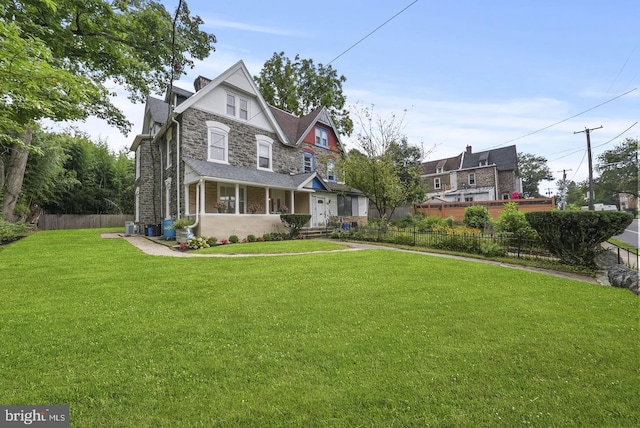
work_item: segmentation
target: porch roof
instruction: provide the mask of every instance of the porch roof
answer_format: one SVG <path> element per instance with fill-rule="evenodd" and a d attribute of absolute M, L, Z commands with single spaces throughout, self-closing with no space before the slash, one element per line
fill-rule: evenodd
<path fill-rule="evenodd" d="M 314 179 L 318 178 L 315 172 L 296 174 L 285 174 L 245 167 L 205 161 L 185 157 L 183 159 L 186 165 L 198 176 L 214 180 L 252 185 L 259 187 L 268 187 L 292 190 L 300 190 L 309 185 L 313 185 Z"/>

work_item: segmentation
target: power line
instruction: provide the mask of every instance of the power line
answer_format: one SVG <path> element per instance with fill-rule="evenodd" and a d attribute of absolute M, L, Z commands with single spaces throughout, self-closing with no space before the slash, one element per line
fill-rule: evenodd
<path fill-rule="evenodd" d="M 419 0 L 414 0 L 414 1 L 398 12 L 390 18 L 370 32 L 362 38 L 348 48 L 326 64 L 329 65 L 338 59 L 356 46 L 369 37 L 381 28 L 387 24 L 401 14 L 418 1 Z"/>
<path fill-rule="evenodd" d="M 579 113 L 567 118 L 537 130 L 513 139 L 493 147 L 488 148 L 491 149 L 498 148 L 513 142 L 527 137 L 543 131 L 562 123 L 566 122 L 574 118 L 591 111 L 597 108 L 609 103 L 630 93 L 638 89 L 634 88 L 619 95 L 597 105 Z"/>

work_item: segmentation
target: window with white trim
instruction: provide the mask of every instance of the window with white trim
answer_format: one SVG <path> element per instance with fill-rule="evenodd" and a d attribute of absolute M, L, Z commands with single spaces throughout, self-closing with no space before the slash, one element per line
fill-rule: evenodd
<path fill-rule="evenodd" d="M 172 135 L 169 131 L 169 133 L 167 133 L 166 146 L 166 168 L 168 168 L 172 166 Z"/>
<path fill-rule="evenodd" d="M 235 96 L 230 94 L 227 94 L 227 114 L 235 117 L 236 111 Z"/>
<path fill-rule="evenodd" d="M 303 153 L 303 162 L 302 171 L 303 173 L 312 172 L 314 171 L 314 159 L 313 154 L 304 152 L 306 153 Z"/>
<path fill-rule="evenodd" d="M 257 155 L 258 161 L 257 168 L 259 169 L 272 170 L 272 151 L 273 139 L 263 135 L 256 135 L 257 143 Z"/>
<path fill-rule="evenodd" d="M 476 174 L 474 173 L 470 173 L 468 176 L 468 184 L 471 185 L 475 185 L 476 183 Z"/>
<path fill-rule="evenodd" d="M 441 178 L 434 178 L 434 189 L 440 189 L 441 187 Z"/>
<path fill-rule="evenodd" d="M 444 172 L 444 168 L 442 167 L 437 167 L 436 169 L 436 173 L 442 173 Z"/>
<path fill-rule="evenodd" d="M 240 118 L 238 119 L 248 120 L 249 116 L 249 102 L 248 98 L 236 95 L 232 93 L 227 93 L 226 110 L 227 115 Z"/>
<path fill-rule="evenodd" d="M 228 134 L 231 128 L 222 123 L 213 121 L 207 121 L 208 135 L 208 160 L 213 162 L 228 163 Z"/>
<path fill-rule="evenodd" d="M 245 99 L 240 98 L 240 106 L 239 115 L 240 119 L 248 120 L 248 101 Z"/>
<path fill-rule="evenodd" d="M 334 160 L 330 159 L 327 163 L 327 181 L 334 182 L 336 182 L 336 164 Z"/>
<path fill-rule="evenodd" d="M 328 146 L 328 131 L 322 128 L 316 127 L 315 130 L 315 145 L 327 148 Z"/>

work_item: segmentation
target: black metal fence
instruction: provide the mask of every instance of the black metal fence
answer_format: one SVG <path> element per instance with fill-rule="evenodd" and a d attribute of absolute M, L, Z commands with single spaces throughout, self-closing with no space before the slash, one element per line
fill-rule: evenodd
<path fill-rule="evenodd" d="M 384 242 L 402 245 L 423 247 L 491 256 L 506 256 L 534 258 L 556 259 L 539 240 L 530 239 L 514 236 L 482 233 L 458 232 L 454 230 L 446 231 L 421 231 L 416 228 L 399 229 L 391 227 L 383 228 L 365 226 L 357 228 L 344 228 L 334 232 L 331 237 L 373 242 Z"/>
<path fill-rule="evenodd" d="M 619 264 L 623 264 L 632 269 L 639 269 L 640 265 L 640 256 L 637 252 L 633 252 L 621 247 L 611 243 L 607 243 L 608 250 L 612 252 L 617 255 Z"/>

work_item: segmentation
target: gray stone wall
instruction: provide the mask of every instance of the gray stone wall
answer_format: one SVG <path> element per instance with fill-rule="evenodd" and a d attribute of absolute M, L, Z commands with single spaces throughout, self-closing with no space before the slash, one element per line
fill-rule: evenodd
<path fill-rule="evenodd" d="M 477 168 L 479 169 L 474 169 L 462 171 L 458 172 L 457 177 L 457 182 L 458 188 L 469 188 L 469 174 L 475 173 L 476 177 L 475 185 L 470 187 L 495 187 L 495 183 L 494 168 Z"/>
<path fill-rule="evenodd" d="M 158 184 L 160 180 L 160 164 L 159 166 L 160 155 L 158 146 L 150 141 L 143 141 L 140 145 L 140 176 L 136 181 L 136 185 L 140 190 L 139 198 L 140 203 L 139 222 L 141 226 L 148 224 L 157 224 L 161 222 L 161 196 Z"/>
<path fill-rule="evenodd" d="M 503 193 L 508 193 L 510 198 L 512 193 L 516 190 L 516 180 L 515 171 L 511 170 L 509 171 L 499 171 L 498 174 L 499 190 L 498 195 L 500 198 Z"/>

